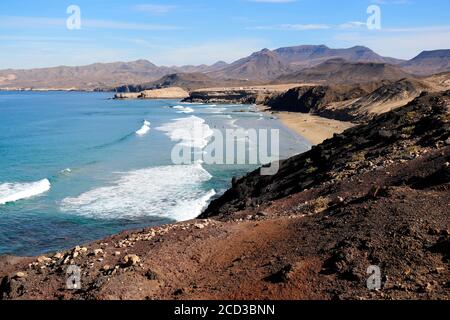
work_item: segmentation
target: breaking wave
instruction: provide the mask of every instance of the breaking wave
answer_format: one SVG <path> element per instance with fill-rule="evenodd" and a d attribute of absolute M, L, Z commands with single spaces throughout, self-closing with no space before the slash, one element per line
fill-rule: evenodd
<path fill-rule="evenodd" d="M 151 123 L 149 121 L 145 120 L 142 127 L 137 131 L 136 130 L 136 134 L 142 136 L 146 134 L 150 131 L 150 127 Z"/>
<path fill-rule="evenodd" d="M 190 107 L 179 106 L 175 106 L 172 108 L 178 110 L 178 113 L 184 113 L 186 114 L 191 113 L 195 112 L 193 111 L 195 110 Z"/>
<path fill-rule="evenodd" d="M 203 183 L 208 181 L 213 177 L 199 164 L 191 165 L 176 165 L 157 167 L 133 171 L 123 174 L 113 185 L 97 188 L 84 193 L 77 197 L 64 199 L 61 204 L 61 210 L 65 212 L 73 212 L 85 216 L 103 219 L 134 219 L 149 216 L 157 216 L 182 221 L 197 217 L 215 194 L 214 190 L 205 190 L 201 187 Z"/>
<path fill-rule="evenodd" d="M 0 184 L 0 205 L 17 201 L 23 199 L 30 198 L 42 194 L 50 190 L 51 184 L 48 179 L 44 179 L 36 182 L 24 183 L 8 183 Z"/>
<path fill-rule="evenodd" d="M 209 140 L 213 135 L 214 133 L 210 127 L 206 124 L 204 119 L 195 116 L 191 116 L 187 118 L 176 119 L 155 129 L 164 132 L 172 139 L 170 140 L 178 142 L 183 146 L 202 149 L 208 145 Z"/>

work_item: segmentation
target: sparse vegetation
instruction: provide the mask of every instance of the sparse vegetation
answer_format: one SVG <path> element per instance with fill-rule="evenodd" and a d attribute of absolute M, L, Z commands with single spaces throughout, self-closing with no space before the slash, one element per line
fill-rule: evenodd
<path fill-rule="evenodd" d="M 318 170 L 318 168 L 313 166 L 312 166 L 310 167 L 306 170 L 307 175 L 308 174 L 311 174 L 317 172 Z"/>
<path fill-rule="evenodd" d="M 401 130 L 402 134 L 410 135 L 414 132 L 415 128 L 415 126 L 410 126 L 406 127 Z"/>

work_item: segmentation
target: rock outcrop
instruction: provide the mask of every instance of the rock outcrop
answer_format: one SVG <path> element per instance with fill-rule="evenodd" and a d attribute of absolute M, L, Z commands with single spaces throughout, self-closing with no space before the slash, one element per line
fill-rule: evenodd
<path fill-rule="evenodd" d="M 364 173 L 379 165 L 391 162 L 399 162 L 404 159 L 412 159 L 422 153 L 426 153 L 437 145 L 444 145 L 450 134 L 450 90 L 443 93 L 430 94 L 426 93 L 404 107 L 376 117 L 368 124 L 354 127 L 314 148 L 306 153 L 281 162 L 280 169 L 276 175 L 270 176 L 261 176 L 258 170 L 233 183 L 233 187 L 221 197 L 213 201 L 201 217 L 226 216 L 249 207 L 255 207 L 271 201 L 285 197 L 319 185 L 323 183 L 332 184 L 352 175 Z M 398 177 L 393 176 L 383 184 L 396 185 L 407 183 L 413 176 L 408 177 L 405 172 Z"/>
<path fill-rule="evenodd" d="M 189 93 L 185 90 L 181 88 L 175 87 L 160 89 L 149 90 L 145 90 L 141 92 L 135 93 L 134 92 L 130 93 L 119 93 L 115 94 L 114 99 L 183 99 L 189 97 Z"/>
<path fill-rule="evenodd" d="M 438 92 L 444 90 L 448 90 L 450 86 L 449 74 L 440 74 L 442 75 L 425 78 L 420 80 L 412 78 L 406 78 L 395 81 L 385 80 L 359 84 L 304 86 L 290 89 L 286 92 L 272 95 L 267 98 L 263 103 L 271 108 L 272 111 L 283 111 L 309 113 L 332 119 L 356 122 L 361 123 L 366 122 L 377 115 L 393 110 L 406 104 L 411 101 L 425 91 L 432 92 Z"/>

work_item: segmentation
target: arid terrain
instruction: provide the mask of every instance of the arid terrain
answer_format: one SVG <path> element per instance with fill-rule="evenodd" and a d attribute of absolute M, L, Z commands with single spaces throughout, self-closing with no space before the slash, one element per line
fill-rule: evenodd
<path fill-rule="evenodd" d="M 309 114 L 290 112 L 280 112 L 275 114 L 277 115 L 284 125 L 296 132 L 299 135 L 303 137 L 313 145 L 317 145 L 330 138 L 332 138 L 334 134 L 341 133 L 347 129 L 355 125 L 354 123 L 330 119 Z"/>
<path fill-rule="evenodd" d="M 0 299 L 450 299 L 449 267 L 450 251 L 450 91 L 423 93 L 408 104 L 392 111 L 371 117 L 366 122 L 338 134 L 307 152 L 282 162 L 278 173 L 273 176 L 261 176 L 259 170 L 239 179 L 234 179 L 232 188 L 212 203 L 197 220 L 142 230 L 131 231 L 66 251 L 33 258 L 2 257 L 0 261 Z M 379 266 L 382 277 L 381 290 L 370 291 L 366 284 L 368 266 Z M 81 269 L 81 289 L 67 290 L 68 265 L 78 265 Z"/>
<path fill-rule="evenodd" d="M 127 92 L 136 92 L 170 86 L 181 87 L 189 91 L 201 88 L 216 87 L 244 86 L 273 83 L 304 83 L 320 81 L 326 83 L 356 83 L 380 80 L 398 80 L 406 77 L 425 76 L 450 71 L 450 50 L 425 51 L 409 61 L 380 56 L 367 47 L 357 46 L 349 48 L 333 49 L 323 45 L 304 45 L 281 48 L 274 50 L 264 49 L 230 63 L 220 61 L 212 65 L 186 66 L 158 66 L 146 60 L 139 60 L 131 62 L 98 63 L 86 66 L 73 67 L 69 66 L 24 70 L 0 70 L 0 90 L 92 90 Z"/>

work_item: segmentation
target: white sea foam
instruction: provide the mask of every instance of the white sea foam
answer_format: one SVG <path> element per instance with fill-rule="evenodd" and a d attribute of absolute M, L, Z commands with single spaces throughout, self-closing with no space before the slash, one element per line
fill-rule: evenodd
<path fill-rule="evenodd" d="M 157 216 L 169 218 L 180 221 L 188 220 L 197 217 L 215 194 L 214 190 L 206 191 L 201 188 L 201 184 L 209 180 L 213 177 L 199 164 L 189 165 L 176 165 L 150 168 L 129 172 L 121 176 L 113 185 L 97 188 L 82 194 L 75 198 L 65 198 L 61 204 L 61 209 L 66 212 L 73 212 L 81 215 L 98 218 L 113 219 L 123 218 L 132 219 L 148 216 Z"/>
<path fill-rule="evenodd" d="M 51 189 L 51 184 L 48 179 L 44 179 L 36 182 L 24 183 L 8 183 L 0 184 L 0 205 L 3 205 L 7 203 L 14 202 L 19 200 L 28 198 L 39 195 L 46 192 Z"/>
<path fill-rule="evenodd" d="M 178 141 L 181 145 L 189 147 L 203 149 L 208 145 L 209 140 L 214 134 L 213 130 L 206 124 L 204 119 L 194 116 L 189 116 L 191 117 L 176 119 L 169 123 L 165 124 L 155 129 L 164 132 L 171 138 L 172 141 Z"/>
<path fill-rule="evenodd" d="M 236 125 L 236 122 L 239 120 L 237 119 L 233 119 L 230 121 L 229 122 L 230 127 L 234 128 L 238 128 L 240 127 Z"/>
<path fill-rule="evenodd" d="M 178 113 L 186 113 L 184 114 L 193 113 L 194 111 L 194 109 L 190 108 L 192 107 L 178 106 L 174 106 L 173 109 L 179 110 Z"/>
<path fill-rule="evenodd" d="M 150 131 L 150 127 L 151 123 L 149 121 L 145 120 L 142 127 L 137 131 L 136 130 L 136 134 L 142 136 L 146 134 Z"/>
<path fill-rule="evenodd" d="M 209 106 L 205 109 L 211 111 L 209 112 L 215 114 L 219 114 L 223 113 L 228 109 L 224 107 L 217 107 L 217 105 L 211 105 Z"/>

